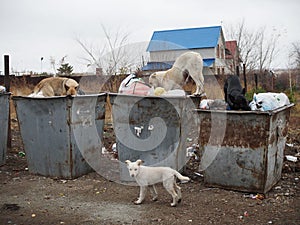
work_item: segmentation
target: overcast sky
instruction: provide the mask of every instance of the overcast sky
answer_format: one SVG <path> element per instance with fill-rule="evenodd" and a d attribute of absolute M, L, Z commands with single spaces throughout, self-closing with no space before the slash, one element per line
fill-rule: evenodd
<path fill-rule="evenodd" d="M 275 29 L 281 31 L 280 45 L 280 52 L 274 63 L 273 67 L 285 67 L 287 63 L 287 55 L 292 43 L 300 40 L 300 0 L 230 0 L 222 1 L 182 0 L 153 0 L 149 1 L 135 0 L 111 0 L 107 1 L 95 0 L 0 0 L 0 47 L 1 61 L 0 70 L 3 75 L 4 68 L 4 54 L 10 55 L 10 66 L 15 71 L 42 71 L 53 72 L 50 62 L 51 57 L 58 62 L 63 56 L 67 55 L 66 61 L 74 67 L 74 72 L 87 72 L 87 66 L 81 58 L 87 56 L 75 39 L 79 38 L 87 44 L 99 45 L 105 41 L 102 25 L 111 33 L 120 30 L 129 34 L 128 43 L 148 42 L 152 35 L 153 31 L 160 30 L 222 25 L 226 40 L 228 39 L 226 33 L 230 26 L 238 23 L 244 19 L 247 28 L 255 30 L 260 27 L 265 27 L 269 30 Z M 45 58 L 41 64 L 41 57 Z"/>

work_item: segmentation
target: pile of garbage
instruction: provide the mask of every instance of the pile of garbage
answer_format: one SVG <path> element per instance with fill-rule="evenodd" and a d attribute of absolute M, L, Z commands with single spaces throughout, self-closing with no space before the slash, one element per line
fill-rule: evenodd
<path fill-rule="evenodd" d="M 161 97 L 168 96 L 177 96 L 177 97 L 181 96 L 185 96 L 186 94 L 184 90 L 178 89 L 166 91 L 164 88 L 160 87 L 155 88 L 155 89 L 148 84 L 141 78 L 136 77 L 136 75 L 132 74 L 131 74 L 125 78 L 121 83 L 119 88 L 118 93 L 123 94 L 133 95 L 148 96 L 163 96 Z"/>

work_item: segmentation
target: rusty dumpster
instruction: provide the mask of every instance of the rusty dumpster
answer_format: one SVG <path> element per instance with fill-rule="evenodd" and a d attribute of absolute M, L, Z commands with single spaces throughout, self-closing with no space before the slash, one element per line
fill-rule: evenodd
<path fill-rule="evenodd" d="M 105 115 L 106 94 L 97 94 L 95 95 L 85 95 L 73 97 L 72 96 L 40 98 L 23 97 L 19 96 L 13 97 L 14 105 L 15 105 L 22 138 L 28 164 L 28 168 L 30 173 L 53 177 L 72 179 L 93 171 L 92 164 L 97 165 L 101 153 L 101 149 L 103 145 L 103 130 Z"/>
<path fill-rule="evenodd" d="M 5 164 L 6 160 L 7 144 L 8 136 L 9 116 L 9 105 L 10 93 L 3 93 L 5 94 L 0 94 L 0 126 L 1 130 L 0 135 L 0 166 L 4 164 Z"/>
<path fill-rule="evenodd" d="M 265 193 L 271 189 L 279 180 L 281 176 L 284 155 L 284 151 L 288 129 L 288 125 L 290 114 L 290 110 L 293 104 L 271 111 L 262 112 L 254 111 L 228 111 L 206 110 L 196 110 L 199 117 L 199 147 L 203 150 L 203 154 L 200 165 L 200 170 L 204 171 L 204 181 L 206 185 L 219 187 L 248 192 L 254 192 Z"/>
<path fill-rule="evenodd" d="M 121 181 L 132 181 L 125 164 L 126 159 L 133 161 L 141 159 L 145 162 L 144 165 L 153 166 L 168 166 L 179 171 L 185 166 L 187 159 L 186 154 L 187 140 L 190 129 L 197 124 L 197 116 L 193 113 L 194 105 L 193 101 L 188 97 L 164 97 L 127 95 L 108 93 L 112 107 L 113 125 L 116 137 L 116 141 L 120 166 L 120 177 Z"/>

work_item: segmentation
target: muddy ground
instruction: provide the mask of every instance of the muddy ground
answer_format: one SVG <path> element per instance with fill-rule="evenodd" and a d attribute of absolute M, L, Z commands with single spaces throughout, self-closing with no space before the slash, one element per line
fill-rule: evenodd
<path fill-rule="evenodd" d="M 94 172 L 72 180 L 56 179 L 30 174 L 27 168 L 26 156 L 22 154 L 24 150 L 16 118 L 12 118 L 12 147 L 8 149 L 6 164 L 0 167 L 0 224 L 32 225 L 37 224 L 71 224 L 77 225 L 100 224 L 235 224 L 281 224 L 292 225 L 300 224 L 300 170 L 299 161 L 295 163 L 284 160 L 282 177 L 280 181 L 262 198 L 253 198 L 258 193 L 247 193 L 204 186 L 203 177 L 196 175 L 199 161 L 193 158 L 189 161 L 185 174 L 192 178 L 191 182 L 182 184 L 183 201 L 176 207 L 170 207 L 171 198 L 161 186 L 158 187 L 159 200 L 153 203 L 148 195 L 143 205 L 134 205 L 133 202 L 139 194 L 139 187 L 119 184 L 108 180 Z M 300 117 L 291 117 L 287 143 L 291 144 L 285 148 L 285 155 L 295 155 L 300 152 Z M 106 141 L 111 142 L 108 137 L 106 137 Z"/>

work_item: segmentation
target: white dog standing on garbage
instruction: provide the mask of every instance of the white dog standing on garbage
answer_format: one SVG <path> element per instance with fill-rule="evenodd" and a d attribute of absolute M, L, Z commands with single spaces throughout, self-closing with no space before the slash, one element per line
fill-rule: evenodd
<path fill-rule="evenodd" d="M 143 161 L 139 159 L 135 163 L 128 160 L 125 161 L 131 177 L 134 177 L 136 181 L 140 187 L 140 194 L 138 200 L 134 204 L 141 204 L 145 197 L 146 193 L 147 186 L 150 186 L 150 190 L 153 196 L 152 200 L 154 201 L 157 200 L 157 192 L 154 184 L 162 182 L 164 187 L 172 196 L 173 200 L 170 206 L 176 206 L 180 202 L 182 197 L 181 193 L 181 189 L 176 183 L 175 176 L 182 181 L 189 181 L 190 179 L 189 177 L 183 176 L 180 173 L 173 169 L 168 167 L 156 167 L 142 166 Z"/>
<path fill-rule="evenodd" d="M 154 87 L 154 88 L 161 87 L 165 89 L 165 91 L 173 90 L 182 88 L 189 76 L 193 79 L 196 85 L 196 90 L 194 95 L 204 95 L 204 86 L 203 67 L 203 60 L 200 54 L 195 52 L 186 52 L 178 57 L 175 62 L 171 69 L 165 71 L 161 71 L 155 72 L 149 77 L 149 81 L 150 85 Z"/>

